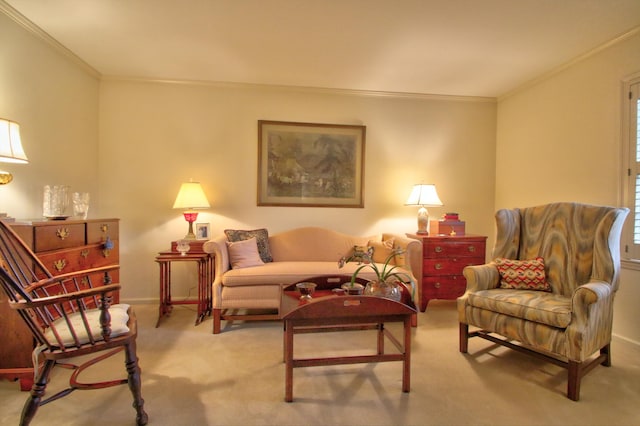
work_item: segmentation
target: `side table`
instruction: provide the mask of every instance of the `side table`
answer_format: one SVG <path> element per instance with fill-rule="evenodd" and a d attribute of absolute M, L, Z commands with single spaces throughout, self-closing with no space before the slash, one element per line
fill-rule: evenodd
<path fill-rule="evenodd" d="M 189 252 L 184 255 L 178 252 L 170 250 L 161 252 L 156 256 L 155 261 L 159 264 L 160 272 L 160 297 L 159 314 L 156 327 L 158 327 L 162 318 L 171 313 L 173 305 L 188 304 L 197 304 L 197 314 L 195 325 L 198 325 L 207 315 L 211 315 L 212 303 L 212 289 L 211 287 L 214 274 L 214 266 L 213 257 L 208 253 L 198 250 L 196 246 Z M 198 269 L 198 300 L 172 301 L 171 294 L 171 266 L 172 262 L 196 262 Z"/>
<path fill-rule="evenodd" d="M 466 281 L 462 272 L 465 266 L 485 264 L 486 236 L 466 234 L 458 235 L 425 235 L 407 234 L 408 237 L 421 240 L 423 244 L 423 271 L 420 304 L 420 311 L 425 312 L 429 301 L 433 299 L 446 299 L 453 300 L 465 293 Z"/>

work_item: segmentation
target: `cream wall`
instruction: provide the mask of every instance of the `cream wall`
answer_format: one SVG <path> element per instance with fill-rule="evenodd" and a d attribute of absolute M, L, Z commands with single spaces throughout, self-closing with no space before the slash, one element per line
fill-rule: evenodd
<path fill-rule="evenodd" d="M 417 208 L 403 206 L 413 183 L 434 182 L 446 207 L 430 209 L 433 216 L 456 210 L 467 223 L 468 232 L 487 234 L 492 232 L 496 104 L 489 100 L 377 96 L 362 94 L 250 86 L 161 83 L 105 79 L 100 84 L 100 209 L 105 215 L 121 217 L 122 265 L 123 297 L 132 300 L 156 300 L 158 296 L 157 266 L 153 261 L 155 254 L 186 233 L 186 224 L 180 212 L 171 208 L 181 182 L 192 178 L 202 183 L 212 205 L 211 209 L 201 213 L 198 222 L 210 222 L 214 236 L 227 228 L 246 228 L 267 227 L 272 233 L 300 226 L 325 226 L 345 233 L 368 235 L 384 231 L 402 233 L 415 231 Z M 365 172 L 365 208 L 257 207 L 257 123 L 259 119 L 323 123 L 359 124 L 366 125 Z"/>
<path fill-rule="evenodd" d="M 621 134 L 622 83 L 624 79 L 640 70 L 640 33 L 577 62 L 557 73 L 499 100 L 497 125 L 496 180 L 495 208 L 528 206 L 557 201 L 573 201 L 609 205 L 621 205 Z M 614 328 L 616 334 L 640 343 L 640 331 L 636 326 L 640 321 L 640 311 L 636 308 L 640 297 L 640 271 L 625 270 L 622 275 L 621 286 L 617 295 Z"/>
<path fill-rule="evenodd" d="M 51 46 L 16 24 L 7 16 L 0 12 L 0 117 L 20 122 L 23 145 L 30 162 L 26 165 L 0 164 L 0 168 L 11 172 L 15 176 L 12 183 L 0 187 L 0 210 L 16 218 L 42 218 L 42 189 L 45 184 L 68 184 L 73 190 L 90 192 L 93 196 L 98 197 L 98 78 L 89 74 L 75 63 L 51 48 Z"/>

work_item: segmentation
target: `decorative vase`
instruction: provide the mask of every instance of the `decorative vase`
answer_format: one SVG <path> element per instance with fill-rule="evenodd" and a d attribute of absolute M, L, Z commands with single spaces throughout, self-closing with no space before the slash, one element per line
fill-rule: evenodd
<path fill-rule="evenodd" d="M 395 279 L 390 279 L 386 281 L 369 281 L 366 286 L 364 290 L 364 295 L 369 295 L 387 298 L 396 301 L 400 301 L 402 296 L 402 291 Z"/>
<path fill-rule="evenodd" d="M 176 245 L 176 250 L 183 256 L 187 255 L 186 254 L 190 249 L 190 244 L 188 240 L 179 240 Z"/>
<path fill-rule="evenodd" d="M 361 284 L 357 283 L 354 283 L 353 286 L 350 282 L 348 283 L 342 284 L 341 288 L 345 290 L 346 294 L 351 295 L 362 295 L 365 287 Z"/>

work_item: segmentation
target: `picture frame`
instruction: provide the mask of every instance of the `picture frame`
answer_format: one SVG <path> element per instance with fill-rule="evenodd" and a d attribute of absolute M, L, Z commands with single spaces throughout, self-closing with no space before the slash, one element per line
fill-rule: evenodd
<path fill-rule="evenodd" d="M 196 239 L 201 240 L 207 240 L 211 238 L 210 228 L 210 224 L 208 223 L 196 223 Z"/>
<path fill-rule="evenodd" d="M 258 187 L 257 206 L 327 207 L 364 208 L 364 169 L 366 126 L 358 125 L 323 124 L 258 120 Z"/>

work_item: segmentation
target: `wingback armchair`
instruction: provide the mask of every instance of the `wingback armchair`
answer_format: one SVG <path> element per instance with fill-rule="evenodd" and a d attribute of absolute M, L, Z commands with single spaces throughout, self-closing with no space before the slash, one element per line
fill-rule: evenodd
<path fill-rule="evenodd" d="M 466 293 L 457 300 L 460 340 L 460 352 L 467 353 L 469 337 L 478 337 L 542 358 L 568 369 L 567 397 L 578 401 L 582 376 L 599 364 L 611 366 L 610 344 L 611 340 L 614 295 L 619 285 L 621 228 L 629 210 L 625 208 L 617 208 L 571 203 L 554 203 L 540 206 L 518 209 L 503 209 L 496 212 L 497 236 L 491 262 L 484 265 L 466 267 L 463 272 L 467 282 Z"/>

